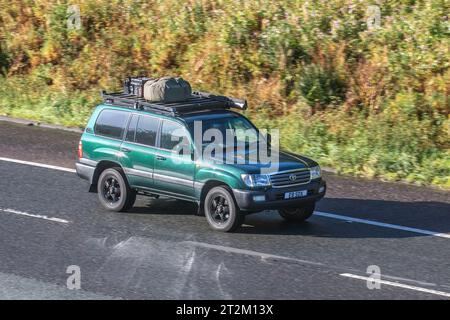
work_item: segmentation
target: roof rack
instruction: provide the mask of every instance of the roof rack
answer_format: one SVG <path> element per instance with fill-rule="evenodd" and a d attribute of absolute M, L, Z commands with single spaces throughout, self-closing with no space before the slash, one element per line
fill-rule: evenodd
<path fill-rule="evenodd" d="M 174 103 L 150 102 L 144 99 L 134 95 L 126 94 L 122 92 L 116 93 L 108 93 L 102 90 L 101 95 L 105 103 L 128 108 L 147 111 L 174 116 L 202 110 L 211 110 L 237 108 L 243 110 L 247 109 L 247 101 L 224 96 L 220 96 L 205 92 L 193 92 L 191 96 L 188 100 Z"/>

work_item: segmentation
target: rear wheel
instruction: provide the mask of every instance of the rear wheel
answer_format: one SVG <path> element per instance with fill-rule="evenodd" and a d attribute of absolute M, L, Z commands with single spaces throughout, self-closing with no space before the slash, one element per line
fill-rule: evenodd
<path fill-rule="evenodd" d="M 107 209 L 113 211 L 127 211 L 133 207 L 136 197 L 136 192 L 129 187 L 128 183 L 119 168 L 111 168 L 103 171 L 99 178 L 97 186 L 98 196 L 101 204 Z"/>
<path fill-rule="evenodd" d="M 297 222 L 302 222 L 308 219 L 313 214 L 315 207 L 315 203 L 313 203 L 297 208 L 289 208 L 279 209 L 278 211 L 281 217 L 288 221 Z"/>
<path fill-rule="evenodd" d="M 229 232 L 235 231 L 239 227 L 241 226 L 244 220 L 244 216 L 240 211 L 236 204 L 230 189 L 223 186 L 219 186 L 211 189 L 206 196 L 204 203 L 204 213 L 211 228 L 218 231 Z"/>

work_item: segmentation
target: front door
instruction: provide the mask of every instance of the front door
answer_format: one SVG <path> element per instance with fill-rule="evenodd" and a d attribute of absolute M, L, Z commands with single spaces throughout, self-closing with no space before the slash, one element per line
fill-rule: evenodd
<path fill-rule="evenodd" d="M 194 186 L 195 164 L 191 156 L 191 142 L 186 128 L 178 122 L 170 120 L 163 120 L 160 133 L 159 147 L 155 155 L 154 166 L 154 172 L 153 176 L 155 189 L 160 190 L 169 195 L 189 199 L 194 199 Z"/>

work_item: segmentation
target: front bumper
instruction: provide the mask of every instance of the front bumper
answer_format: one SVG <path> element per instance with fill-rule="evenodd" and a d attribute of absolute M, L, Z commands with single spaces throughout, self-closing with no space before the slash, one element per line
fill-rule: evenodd
<path fill-rule="evenodd" d="M 286 207 L 299 207 L 307 203 L 315 202 L 323 198 L 326 192 L 326 183 L 323 179 L 312 181 L 307 184 L 297 186 L 278 188 L 272 188 L 265 190 L 245 190 L 233 189 L 234 196 L 240 209 L 246 211 L 259 211 L 269 209 L 278 209 Z M 292 199 L 284 199 L 284 195 L 286 192 L 299 191 L 302 190 L 307 190 L 308 192 L 306 196 Z M 263 196 L 265 200 L 263 201 L 255 201 L 255 196 Z M 323 187 L 322 192 L 318 191 Z"/>

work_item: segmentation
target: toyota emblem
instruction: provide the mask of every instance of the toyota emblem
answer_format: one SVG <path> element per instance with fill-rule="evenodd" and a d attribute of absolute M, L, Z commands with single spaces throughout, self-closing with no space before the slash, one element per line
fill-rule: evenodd
<path fill-rule="evenodd" d="M 298 178 L 297 177 L 295 174 L 291 174 L 289 177 L 289 180 L 294 181 Z"/>

